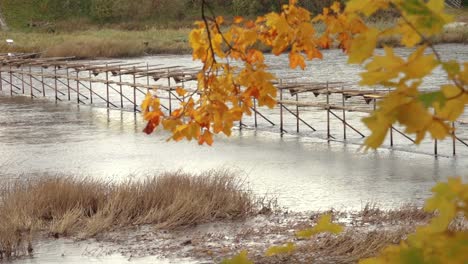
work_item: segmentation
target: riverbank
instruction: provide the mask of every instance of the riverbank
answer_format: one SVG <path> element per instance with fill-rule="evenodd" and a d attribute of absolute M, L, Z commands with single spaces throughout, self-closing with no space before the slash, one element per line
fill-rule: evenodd
<path fill-rule="evenodd" d="M 244 250 L 255 263 L 355 263 L 361 259 L 375 256 L 388 245 L 397 244 L 420 226 L 428 223 L 434 215 L 412 205 L 384 210 L 375 205 L 368 204 L 358 211 L 339 211 L 332 209 L 326 211 L 292 212 L 279 208 L 272 199 L 256 198 L 246 190 L 241 180 L 224 169 L 199 174 L 167 173 L 141 181 L 131 181 L 115 184 L 88 178 L 38 176 L 33 179 L 2 182 L 0 197 L 0 260 L 18 261 L 33 259 L 41 264 L 41 255 L 36 256 L 36 251 L 41 252 L 41 245 L 53 240 L 65 253 L 64 238 L 72 243 L 88 243 L 90 248 L 100 248 L 94 254 L 106 257 L 119 255 L 138 263 L 140 258 L 155 257 L 169 260 L 185 259 L 187 263 L 217 263 Z M 314 227 L 323 214 L 331 215 L 332 221 L 344 227 L 344 231 L 337 235 L 322 233 L 310 240 L 297 238 L 295 232 Z M 293 241 L 296 251 L 272 257 L 264 255 L 270 246 L 283 245 Z M 468 230 L 468 222 L 460 217 L 452 223 L 450 228 L 457 231 Z M 83 258 L 92 257 L 94 252 L 89 250 Z M 57 259 L 66 257 L 62 251 Z M 71 254 L 84 254 L 78 251 Z"/>
<path fill-rule="evenodd" d="M 128 181 L 118 184 L 87 178 L 54 177 L 38 175 L 29 180 L 3 181 L 0 190 L 0 260 L 23 256 L 34 252 L 32 244 L 33 238 L 41 233 L 48 237 L 58 238 L 63 236 L 83 239 L 95 237 L 104 233 L 144 225 L 151 225 L 159 229 L 171 229 L 196 225 L 221 220 L 245 219 L 248 215 L 254 215 L 259 204 L 250 192 L 243 190 L 239 178 L 223 170 L 198 174 L 174 173 L 165 173 L 139 181 Z"/>
<path fill-rule="evenodd" d="M 287 263 L 356 263 L 359 259 L 377 256 L 381 250 L 389 245 L 394 245 L 415 231 L 417 226 L 426 225 L 433 215 L 411 205 L 391 210 L 381 210 L 376 207 L 368 205 L 359 211 L 351 212 L 336 211 L 291 213 L 284 211 L 265 211 L 242 220 L 232 221 L 215 221 L 194 226 L 171 229 L 160 229 L 150 225 L 137 226 L 101 233 L 92 240 L 83 240 L 72 236 L 56 238 L 43 233 L 33 241 L 34 252 L 16 259 L 18 263 L 31 260 L 35 263 L 43 263 L 44 257 L 50 262 L 73 260 L 83 262 L 89 259 L 97 258 L 102 262 L 122 263 L 130 261 L 135 264 L 146 263 L 152 258 L 152 263 L 219 263 L 223 260 L 244 251 L 248 252 L 249 258 L 258 264 Z M 331 214 L 334 222 L 344 226 L 344 231 L 338 235 L 320 234 L 309 240 L 297 239 L 295 234 L 297 230 L 303 230 L 314 226 L 318 218 L 325 213 Z M 264 254 L 270 246 L 279 246 L 291 242 L 296 243 L 295 253 L 268 257 Z M 453 223 L 451 227 L 454 230 L 468 230 L 467 221 L 460 220 Z M 40 246 L 55 245 L 53 252 L 45 252 Z M 119 258 L 123 261 L 115 261 Z"/>
<path fill-rule="evenodd" d="M 76 31 L 69 33 L 51 33 L 29 32 L 14 31 L 8 32 L 0 32 L 0 39 L 4 40 L 8 38 L 15 41 L 14 45 L 10 46 L 3 41 L 0 42 L 0 52 L 41 53 L 41 57 L 48 57 L 73 56 L 79 58 L 86 58 L 93 59 L 97 58 L 136 57 L 151 54 L 186 54 L 190 52 L 188 41 L 189 28 L 173 29 L 158 29 L 155 28 L 142 31 L 130 31 L 115 29 L 102 29 L 96 30 Z"/>
<path fill-rule="evenodd" d="M 188 39 L 190 28 L 170 29 L 152 29 L 141 31 L 130 31 L 114 29 L 106 29 L 83 31 L 78 31 L 70 33 L 46 33 L 24 32 L 0 32 L 0 39 L 12 39 L 16 42 L 11 47 L 3 41 L 0 42 L 0 51 L 5 52 L 34 53 L 41 53 L 41 57 L 65 57 L 72 56 L 83 59 L 138 57 L 147 55 L 166 54 L 189 54 L 191 50 Z M 447 28 L 444 33 L 434 38 L 434 44 L 453 43 L 468 44 L 468 27 L 466 24 Z M 395 45 L 398 40 L 397 38 L 388 37 L 381 40 L 380 45 L 390 44 Z"/>

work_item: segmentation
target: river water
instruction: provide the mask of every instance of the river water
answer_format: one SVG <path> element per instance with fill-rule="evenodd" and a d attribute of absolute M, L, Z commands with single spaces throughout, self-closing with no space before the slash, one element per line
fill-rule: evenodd
<path fill-rule="evenodd" d="M 130 178 L 136 179 L 161 172 L 180 170 L 191 172 L 220 168 L 230 169 L 246 182 L 246 188 L 258 195 L 268 195 L 276 197 L 280 206 L 292 211 L 326 210 L 332 208 L 344 210 L 359 210 L 367 203 L 375 203 L 385 208 L 392 208 L 408 203 L 421 205 L 430 194 L 430 188 L 438 181 L 446 180 L 448 176 L 460 175 L 468 181 L 467 169 L 468 147 L 458 144 L 458 155 L 451 158 L 451 141 L 440 147 L 443 155 L 437 159 L 431 155 L 432 143 L 427 140 L 420 148 L 412 146 L 410 142 L 401 143 L 396 150 L 385 148 L 365 153 L 360 148 L 359 141 L 351 139 L 348 144 L 324 141 L 324 112 L 310 111 L 302 117 L 320 128 L 316 136 L 287 134 L 280 138 L 276 128 L 236 130 L 231 138 L 218 136 L 213 147 L 199 146 L 194 142 L 165 142 L 169 135 L 161 132 L 148 136 L 141 132 L 144 126 L 140 115 L 128 112 L 66 103 L 56 103 L 47 98 L 35 99 L 20 96 L 12 97 L 4 93 L 0 98 L 0 181 L 28 177 L 39 177 L 44 174 L 61 175 L 87 176 L 118 181 Z M 343 81 L 350 83 L 358 82 L 357 67 L 344 65 L 345 57 L 337 51 L 326 51 L 325 61 L 311 63 L 309 70 L 297 77 L 322 81 Z M 194 65 L 189 56 L 157 56 L 138 59 L 170 65 Z M 466 61 L 468 56 L 465 45 L 444 45 L 439 47 L 443 56 Z M 275 71 L 284 76 L 298 74 L 285 69 L 287 65 L 286 58 L 282 57 L 277 60 L 268 57 Z M 429 89 L 442 82 L 444 77 L 439 70 L 425 83 Z M 364 129 L 359 120 L 363 115 L 350 113 L 350 117 L 360 129 Z M 32 263 L 47 263 L 48 254 L 44 253 Z M 461 126 L 460 138 L 468 138 L 466 128 Z M 295 120 L 286 123 L 285 128 L 293 130 Z M 273 119 L 278 118 L 278 113 L 273 111 L 267 115 Z M 332 125 L 338 130 L 342 126 L 338 122 Z"/>

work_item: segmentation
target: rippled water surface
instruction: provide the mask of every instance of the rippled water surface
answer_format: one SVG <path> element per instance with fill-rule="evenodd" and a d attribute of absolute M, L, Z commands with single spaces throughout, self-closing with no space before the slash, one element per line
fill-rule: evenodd
<path fill-rule="evenodd" d="M 237 131 L 232 138 L 217 137 L 214 147 L 199 146 L 194 142 L 166 142 L 167 134 L 159 133 L 149 136 L 141 132 L 143 125 L 139 117 L 131 113 L 67 104 L 56 104 L 46 100 L 33 100 L 22 97 L 0 97 L 0 162 L 2 166 L 2 178 L 34 177 L 43 174 L 81 175 L 119 180 L 171 170 L 199 171 L 222 167 L 234 169 L 249 183 L 249 187 L 257 194 L 271 193 L 277 196 L 281 205 L 293 210 L 313 210 L 333 207 L 351 209 L 359 209 L 365 202 L 376 202 L 384 206 L 394 206 L 409 202 L 421 202 L 429 193 L 429 188 L 438 180 L 443 180 L 447 176 L 460 174 L 468 168 L 465 158 L 435 158 L 429 155 L 398 151 L 383 150 L 367 153 L 358 150 L 359 146 L 339 143 L 326 143 L 322 140 L 285 135 L 282 139 L 277 133 L 248 131 Z"/>
<path fill-rule="evenodd" d="M 302 117 L 318 128 L 315 136 L 310 136 L 304 127 L 301 136 L 287 134 L 280 138 L 276 127 L 255 131 L 251 129 L 237 130 L 231 138 L 217 137 L 213 147 L 198 146 L 195 142 L 166 142 L 168 135 L 160 132 L 149 136 L 141 132 L 144 125 L 140 116 L 129 112 L 104 109 L 98 106 L 80 106 L 65 102 L 57 104 L 48 98 L 32 99 L 20 96 L 11 97 L 4 92 L 0 97 L 0 181 L 26 177 L 38 177 L 44 174 L 51 174 L 87 176 L 118 181 L 166 171 L 181 170 L 196 172 L 216 168 L 228 168 L 234 170 L 247 183 L 246 187 L 259 195 L 267 194 L 276 196 L 280 205 L 293 211 L 323 210 L 331 208 L 351 210 L 361 208 L 370 201 L 385 207 L 396 207 L 405 203 L 421 204 L 430 194 L 430 188 L 438 181 L 445 180 L 448 176 L 461 175 L 467 180 L 468 159 L 468 147 L 457 144 L 458 157 L 451 157 L 451 141 L 440 144 L 441 157 L 437 159 L 430 155 L 434 144 L 428 140 L 419 149 L 400 137 L 396 148 L 406 151 L 383 149 L 366 153 L 360 150 L 358 136 L 350 134 L 350 144 L 324 141 L 324 112 L 311 109 Z M 345 59 L 338 51 L 330 51 L 325 54 L 326 62 L 314 62 L 308 71 L 297 77 L 309 80 L 330 81 L 344 81 L 351 84 L 359 80 L 356 67 L 344 65 Z M 189 56 L 160 56 L 139 59 L 170 65 L 194 65 Z M 468 56 L 465 45 L 445 45 L 439 47 L 444 56 L 467 61 Z M 268 57 L 275 71 L 284 76 L 298 75 L 286 69 L 286 57 L 275 59 Z M 439 70 L 425 82 L 429 90 L 444 81 L 444 77 Z M 360 129 L 365 130 L 358 120 L 364 115 L 354 113 L 348 117 Z M 337 138 L 341 137 L 341 124 L 337 121 L 331 125 Z M 294 130 L 296 119 L 291 119 L 284 124 L 287 130 Z M 267 115 L 276 122 L 279 116 L 277 111 L 270 111 Z M 460 126 L 460 138 L 468 138 L 465 126 Z M 44 259 L 34 263 L 48 263 L 47 254 L 43 253 Z M 125 262 L 124 258 L 116 261 Z"/>

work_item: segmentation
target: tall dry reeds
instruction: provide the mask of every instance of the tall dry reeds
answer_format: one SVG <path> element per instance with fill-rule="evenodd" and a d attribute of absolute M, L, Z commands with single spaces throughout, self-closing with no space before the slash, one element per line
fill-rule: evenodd
<path fill-rule="evenodd" d="M 242 186 L 235 177 L 224 171 L 212 171 L 197 175 L 183 173 L 168 173 L 141 181 L 115 184 L 93 179 L 80 179 L 72 177 L 48 177 L 33 179 L 6 184 L 0 195 L 0 258 L 9 258 L 32 250 L 30 242 L 33 235 L 39 232 L 45 232 L 55 237 L 64 236 L 92 237 L 102 232 L 140 225 L 153 225 L 159 228 L 173 228 L 193 225 L 218 220 L 229 220 L 243 218 L 252 213 L 255 206 L 253 196 L 248 192 L 242 190 Z"/>

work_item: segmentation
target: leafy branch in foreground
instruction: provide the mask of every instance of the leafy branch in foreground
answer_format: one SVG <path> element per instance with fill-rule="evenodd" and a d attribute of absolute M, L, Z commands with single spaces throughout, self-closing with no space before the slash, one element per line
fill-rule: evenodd
<path fill-rule="evenodd" d="M 372 132 L 365 142 L 367 148 L 379 148 L 393 124 L 398 123 L 404 126 L 407 134 L 415 134 L 417 143 L 421 142 L 428 133 L 435 139 L 441 140 L 452 134 L 454 129 L 451 124 L 459 118 L 468 103 L 468 63 L 454 60 L 444 61 L 431 42 L 431 38 L 442 32 L 444 26 L 453 19 L 444 12 L 444 0 L 349 0 L 344 8 L 338 3 L 324 9 L 322 14 L 312 17 L 308 11 L 298 6 L 296 0 L 290 0 L 288 5 L 284 5 L 280 13 L 273 12 L 250 21 L 237 16 L 231 25 L 225 25 L 223 17 L 207 16 L 203 10 L 203 21 L 195 23 L 197 27 L 190 35 L 190 42 L 193 49 L 193 58 L 202 62 L 204 66 L 198 75 L 198 86 L 196 92 L 174 112 L 168 116 L 160 110 L 159 98 L 149 93 L 143 105 L 144 115 L 148 123 L 146 132 L 150 133 L 162 122 L 164 128 L 172 132 L 172 140 L 197 139 L 200 144 L 213 144 L 212 134 L 223 133 L 229 136 L 234 122 L 240 120 L 244 114 L 250 115 L 253 99 L 271 108 L 275 106 L 276 90 L 272 83 L 276 77 L 269 72 L 262 52 L 255 47 L 260 43 L 268 46 L 276 56 L 288 52 L 290 68 L 306 68 L 305 60 L 322 59 L 321 49 L 337 46 L 349 55 L 349 63 L 365 64 L 365 70 L 361 75 L 361 86 L 387 86 L 391 91 L 378 105 L 377 109 L 363 121 Z M 468 258 L 468 233 L 466 229 L 455 230 L 449 226 L 459 216 L 467 219 L 468 187 L 458 178 L 437 185 L 433 190 L 436 195 L 427 202 L 425 209 L 439 213 L 428 226 L 420 228 L 399 245 L 387 247 L 380 257 L 361 261 L 366 264 L 377 263 L 465 263 Z M 365 25 L 363 18 L 391 7 L 399 12 L 400 18 L 395 26 L 383 30 Z M 392 47 L 384 46 L 384 55 L 375 55 L 379 39 L 391 35 L 398 35 L 400 44 L 412 50 L 408 57 L 397 55 Z M 447 74 L 447 82 L 434 91 L 425 91 L 422 87 L 423 79 L 439 66 Z M 315 228 L 298 232 L 299 236 L 311 237 L 317 233 L 326 231 L 337 233 L 341 231 L 341 227 L 331 223 L 331 217 L 324 215 Z M 266 255 L 293 254 L 295 247 L 294 242 L 285 245 L 270 247 Z M 251 263 L 245 251 L 224 263 Z M 313 27 L 318 24 L 325 24 L 325 31 L 319 35 Z M 178 89 L 180 93 L 186 94 L 185 89 Z"/>
<path fill-rule="evenodd" d="M 442 31 L 445 24 L 451 21 L 451 17 L 444 13 L 444 0 L 423 1 L 419 0 L 404 1 L 398 0 L 359 1 L 351 0 L 344 9 L 338 2 L 324 9 L 322 14 L 312 17 L 309 11 L 298 6 L 295 0 L 291 0 L 289 5 L 284 5 L 280 13 L 273 12 L 252 20 L 235 17 L 230 25 L 226 25 L 224 18 L 206 14 L 210 7 L 206 1 L 202 2 L 202 21 L 195 22 L 196 28 L 190 33 L 190 43 L 193 49 L 193 59 L 202 61 L 203 67 L 198 76 L 198 88 L 187 97 L 188 91 L 179 87 L 176 93 L 187 98 L 175 111 L 168 115 L 161 110 L 159 100 L 154 93 L 149 93 L 142 106 L 145 120 L 149 122 L 144 132 L 151 133 L 162 123 L 163 128 L 172 132 L 172 140 L 197 139 L 200 144 L 213 144 L 213 134 L 223 133 L 229 136 L 234 123 L 240 120 L 244 114 L 251 115 L 254 100 L 258 100 L 260 106 L 274 107 L 277 92 L 272 83 L 275 79 L 265 63 L 263 52 L 255 48 L 260 44 L 270 47 L 275 56 L 287 52 L 291 68 L 306 68 L 305 60 L 322 59 L 321 49 L 337 46 L 349 55 L 349 63 L 361 64 L 366 63 L 360 84 L 371 86 L 384 86 L 391 89 L 389 95 L 379 103 L 379 108 L 363 121 L 372 132 L 365 143 L 368 148 L 376 148 L 381 145 L 393 124 L 399 123 L 405 127 L 408 134 L 415 134 L 417 143 L 421 142 L 428 132 L 434 139 L 442 140 L 453 133 L 452 123 L 459 118 L 468 102 L 468 64 L 453 60 L 444 62 L 430 40 Z M 382 30 L 365 25 L 363 17 L 391 7 L 400 13 L 400 19 L 395 26 Z M 396 55 L 392 47 L 386 46 L 383 55 L 374 55 L 379 39 L 391 35 L 399 36 L 401 45 L 415 49 L 408 58 Z M 429 92 L 422 90 L 423 79 L 437 67 L 441 67 L 446 73 L 449 81 L 437 90 Z M 322 34 L 318 34 L 314 28 L 318 24 L 327 26 Z"/>

